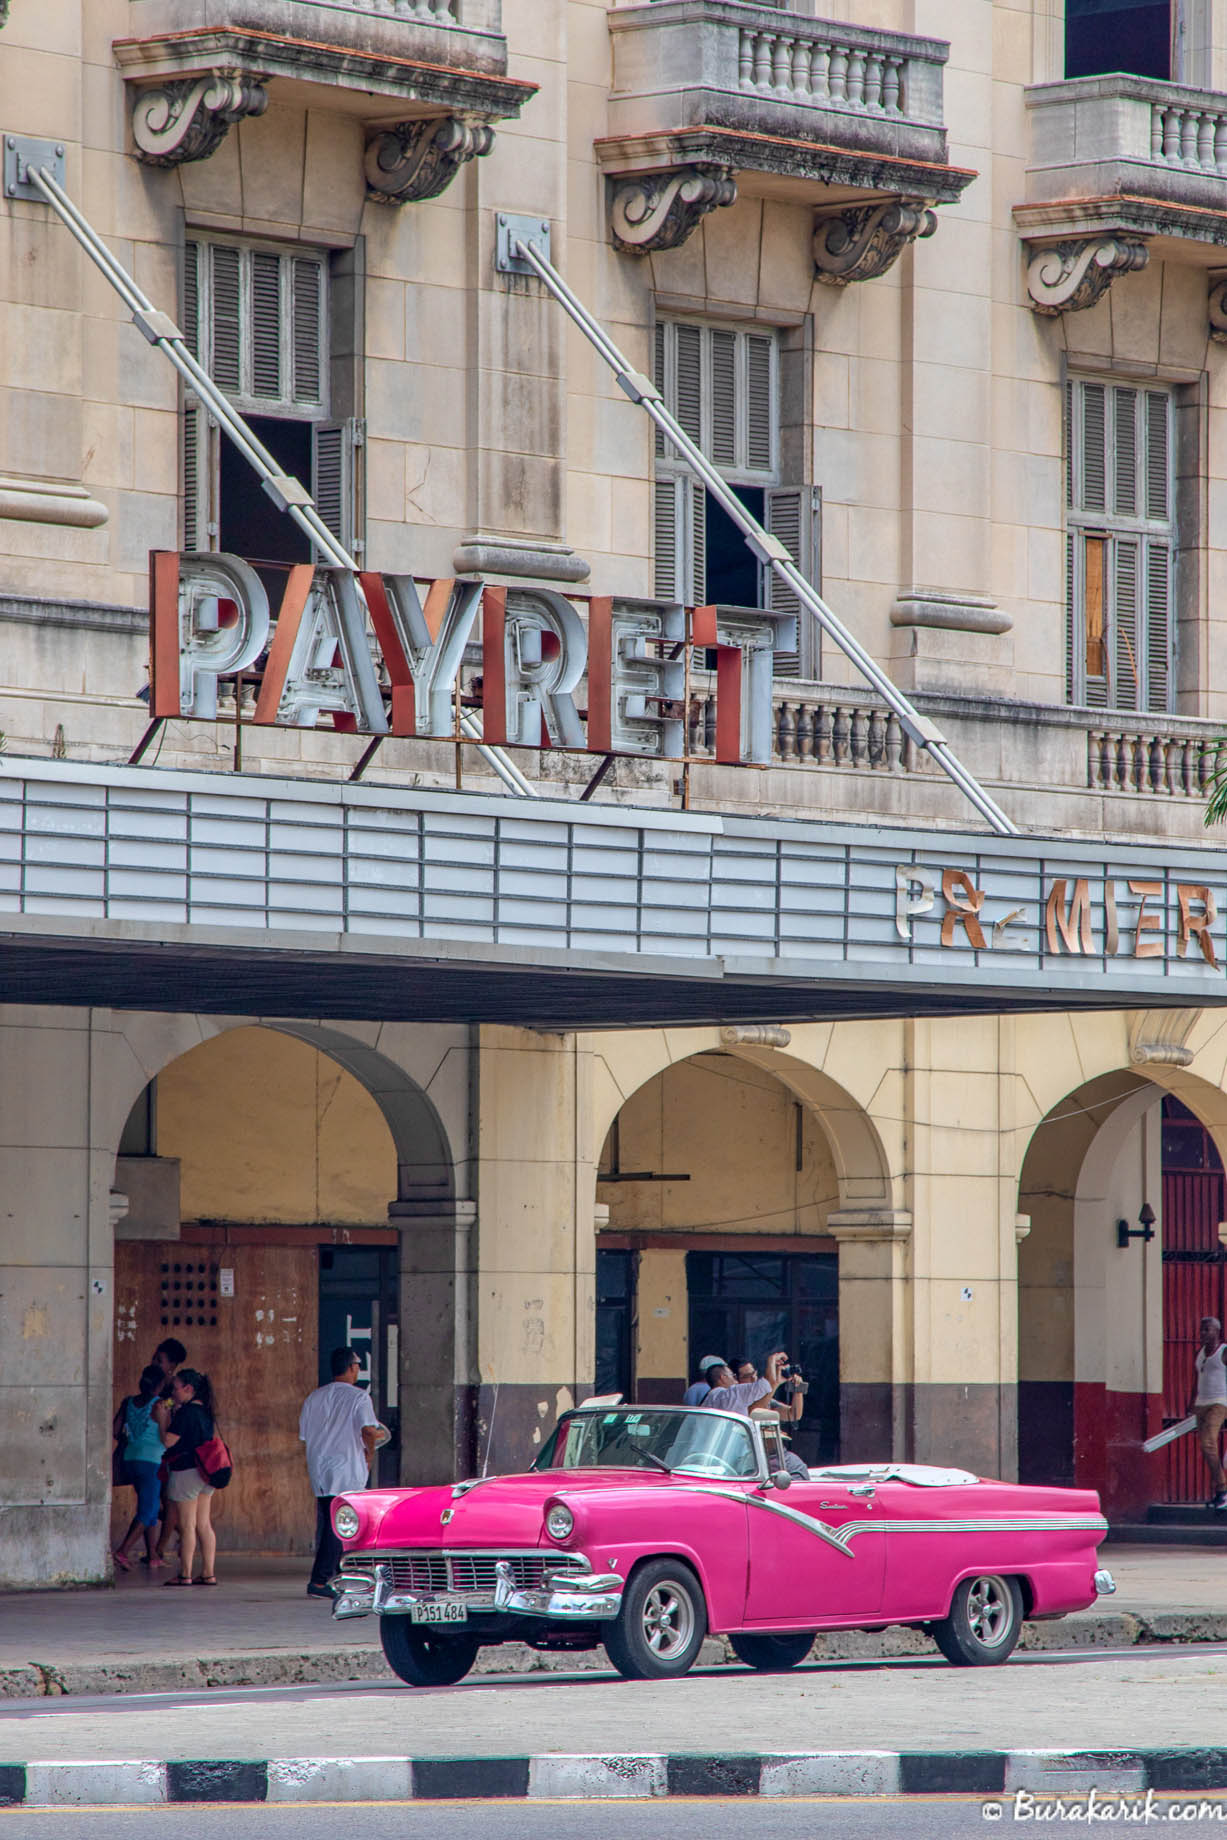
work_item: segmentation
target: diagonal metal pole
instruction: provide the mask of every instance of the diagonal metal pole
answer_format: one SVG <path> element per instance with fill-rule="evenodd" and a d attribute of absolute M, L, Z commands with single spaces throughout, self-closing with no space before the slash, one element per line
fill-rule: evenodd
<path fill-rule="evenodd" d="M 289 515 L 331 565 L 357 574 L 359 565 L 323 521 L 308 490 L 295 478 L 288 476 L 189 349 L 182 332 L 170 316 L 156 309 L 46 167 L 28 167 L 26 175 L 119 295 L 145 338 L 168 358 L 262 480 L 261 485 L 278 509 Z M 536 798 L 535 789 L 503 749 L 483 743 L 480 724 L 471 710 L 462 712 L 461 728 L 507 788 L 518 796 Z"/>
<path fill-rule="evenodd" d="M 1018 828 L 959 760 L 937 726 L 914 707 L 805 578 L 777 536 L 768 532 L 746 509 L 722 475 L 669 411 L 652 381 L 631 366 L 610 337 L 532 240 L 519 238 L 512 253 L 527 262 L 612 371 L 619 386 L 630 399 L 640 405 L 673 445 L 680 449 L 715 498 L 742 533 L 752 551 L 764 565 L 769 566 L 895 713 L 913 745 L 925 749 L 998 835 L 1018 836 Z"/>

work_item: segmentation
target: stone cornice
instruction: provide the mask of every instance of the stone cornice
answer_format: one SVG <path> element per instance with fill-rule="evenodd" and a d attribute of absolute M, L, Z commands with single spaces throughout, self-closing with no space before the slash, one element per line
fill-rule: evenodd
<path fill-rule="evenodd" d="M 907 1242 L 912 1237 L 913 1217 L 910 1211 L 870 1205 L 860 1208 L 850 1208 L 831 1213 L 826 1220 L 826 1232 L 841 1243 Z"/>
<path fill-rule="evenodd" d="M 1227 212 L 1132 195 L 1118 194 L 1099 197 L 1082 197 L 1014 206 L 1014 219 L 1024 242 L 1052 242 L 1093 236 L 1146 237 L 1158 236 L 1227 248 Z"/>
<path fill-rule="evenodd" d="M 881 193 L 880 203 L 903 194 L 936 203 L 954 202 L 977 175 L 977 171 L 769 134 L 706 126 L 677 128 L 643 134 L 604 137 L 593 142 L 597 160 L 609 177 L 627 177 L 689 166 L 729 170 L 738 175 L 758 173 L 811 182 L 816 187 L 850 187 L 862 193 Z"/>

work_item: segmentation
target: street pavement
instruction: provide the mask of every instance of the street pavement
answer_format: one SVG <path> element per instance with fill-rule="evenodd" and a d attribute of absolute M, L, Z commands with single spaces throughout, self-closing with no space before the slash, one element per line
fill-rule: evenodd
<path fill-rule="evenodd" d="M 0 1602 L 0 1703 L 46 1695 L 184 1691 L 202 1688 L 390 1680 L 373 1619 L 337 1624 L 326 1601 L 305 1596 L 306 1562 L 241 1559 L 219 1555 L 220 1589 L 205 1593 L 165 1592 L 159 1575 L 138 1568 L 111 1587 L 8 1594 Z M 1051 1623 L 1029 1625 L 1023 1640 L 1028 1647 L 1127 1647 L 1135 1643 L 1227 1641 L 1227 1556 L 1221 1548 L 1109 1546 L 1102 1556 L 1118 1580 L 1119 1592 L 1091 1609 Z M 894 1629 L 877 1636 L 853 1632 L 821 1638 L 815 1654 L 836 1658 L 932 1655 L 932 1644 L 919 1632 Z M 548 1655 L 513 1645 L 482 1651 L 477 1674 L 527 1671 L 538 1676 L 605 1668 L 603 1652 L 588 1656 Z M 725 1657 L 724 1644 L 710 1641 L 703 1654 L 709 1665 Z"/>

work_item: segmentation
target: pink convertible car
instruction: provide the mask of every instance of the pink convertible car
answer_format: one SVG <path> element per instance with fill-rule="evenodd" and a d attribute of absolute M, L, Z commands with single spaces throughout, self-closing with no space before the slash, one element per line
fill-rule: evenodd
<path fill-rule="evenodd" d="M 1056 1618 L 1116 1589 L 1109 1573 L 1097 1569 L 1096 1548 L 1107 1531 L 1095 1492 L 987 1481 L 964 1471 L 909 1464 L 846 1465 L 790 1477 L 775 1415 L 747 1418 L 708 1409 L 626 1406 L 596 1400 L 562 1417 L 531 1472 L 418 1489 L 370 1491 L 336 1498 L 332 1523 L 346 1550 L 334 1584 L 336 1618 L 378 1615 L 385 1655 L 399 1678 L 413 1685 L 450 1685 L 468 1673 L 481 1646 L 516 1640 L 550 1651 L 604 1647 L 614 1667 L 627 1678 L 671 1678 L 691 1668 L 706 1633 L 727 1633 L 739 1658 L 756 1669 L 784 1669 L 802 1662 L 819 1630 L 907 1624 L 927 1629 L 949 1662 L 967 1666 L 1000 1663 L 1014 1650 L 1024 1619 Z"/>

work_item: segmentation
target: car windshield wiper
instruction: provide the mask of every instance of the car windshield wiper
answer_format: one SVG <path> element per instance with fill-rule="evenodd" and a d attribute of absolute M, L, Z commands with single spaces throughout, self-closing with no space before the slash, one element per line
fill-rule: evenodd
<path fill-rule="evenodd" d="M 649 1450 L 641 1450 L 639 1454 L 645 1461 L 655 1466 L 665 1473 L 670 1475 L 674 1473 L 672 1468 L 659 1457 Z"/>

